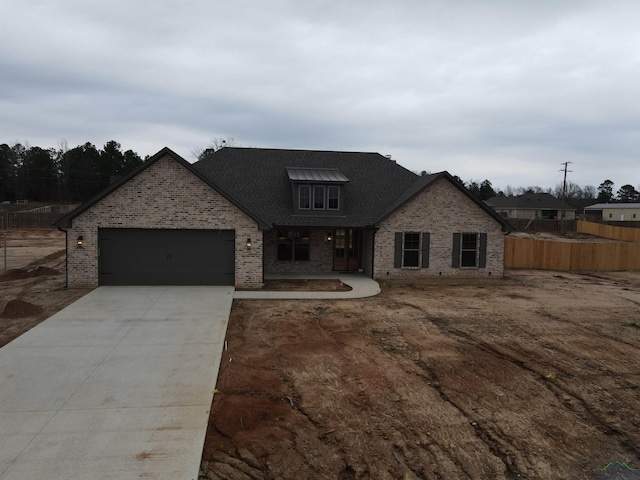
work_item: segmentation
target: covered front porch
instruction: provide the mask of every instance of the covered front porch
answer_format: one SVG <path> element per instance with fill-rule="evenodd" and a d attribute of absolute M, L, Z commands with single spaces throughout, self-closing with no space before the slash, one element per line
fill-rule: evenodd
<path fill-rule="evenodd" d="M 324 228 L 312 227 L 277 227 L 264 233 L 263 241 L 264 269 L 265 278 L 270 275 L 298 273 L 302 274 L 317 273 L 346 272 L 359 272 L 372 277 L 373 245 L 374 229 L 333 227 Z"/>

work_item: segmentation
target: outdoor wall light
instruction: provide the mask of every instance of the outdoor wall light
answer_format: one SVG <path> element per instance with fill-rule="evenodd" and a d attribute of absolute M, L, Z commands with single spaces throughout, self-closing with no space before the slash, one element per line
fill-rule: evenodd
<path fill-rule="evenodd" d="M 251 249 L 252 243 L 250 238 L 247 238 L 246 245 L 247 249 Z"/>
<path fill-rule="evenodd" d="M 77 239 L 77 244 L 78 248 L 82 248 L 83 246 L 83 237 L 81 234 Z"/>
<path fill-rule="evenodd" d="M 331 232 L 328 232 L 326 237 L 326 241 L 329 242 L 333 241 L 332 240 L 332 236 Z"/>

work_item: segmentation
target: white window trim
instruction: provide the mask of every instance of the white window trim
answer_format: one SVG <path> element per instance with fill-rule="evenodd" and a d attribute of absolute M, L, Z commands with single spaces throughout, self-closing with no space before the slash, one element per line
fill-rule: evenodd
<path fill-rule="evenodd" d="M 312 209 L 315 210 L 326 210 L 326 198 L 327 190 L 325 186 L 326 185 L 313 185 L 312 188 Z M 322 198 L 323 204 L 322 202 L 322 207 L 316 207 L 316 188 L 322 188 L 323 193 Z"/>
<path fill-rule="evenodd" d="M 340 186 L 336 185 L 328 185 L 326 189 L 326 204 L 327 210 L 333 210 L 335 211 L 340 210 L 341 195 L 341 191 Z M 337 198 L 338 196 L 338 206 L 335 208 L 331 208 L 329 204 L 329 189 L 331 188 L 336 188 L 338 193 Z"/>
<path fill-rule="evenodd" d="M 312 197 L 312 187 L 309 185 L 299 185 L 298 188 L 298 209 L 301 210 L 311 210 L 312 202 L 313 198 Z M 302 188 L 305 187 L 309 189 L 309 207 L 302 207 L 301 204 L 301 188 Z"/>

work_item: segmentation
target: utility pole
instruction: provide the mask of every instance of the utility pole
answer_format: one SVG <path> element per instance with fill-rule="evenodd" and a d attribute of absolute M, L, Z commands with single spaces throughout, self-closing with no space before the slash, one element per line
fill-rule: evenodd
<path fill-rule="evenodd" d="M 568 164 L 573 162 L 562 162 L 561 165 L 564 165 L 564 168 L 559 171 L 564 171 L 564 177 L 562 194 L 561 203 L 560 228 L 561 234 L 564 234 L 564 228 L 565 206 L 566 187 L 567 179 L 567 173 L 572 171 L 568 171 Z"/>

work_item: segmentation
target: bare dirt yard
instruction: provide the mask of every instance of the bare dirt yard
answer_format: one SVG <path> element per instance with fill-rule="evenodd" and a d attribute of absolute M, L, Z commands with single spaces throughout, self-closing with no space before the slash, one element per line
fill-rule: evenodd
<path fill-rule="evenodd" d="M 640 272 L 581 274 L 544 271 L 509 271 L 505 279 L 486 281 L 438 280 L 405 284 L 397 282 L 382 283 L 382 294 L 369 299 L 328 301 L 235 301 L 227 334 L 228 350 L 224 352 L 212 409 L 201 469 L 201 479 L 594 479 L 594 472 L 612 462 L 626 462 L 632 469 L 640 467 Z"/>
<path fill-rule="evenodd" d="M 508 271 L 505 279 L 474 281 L 443 279 L 414 283 L 381 282 L 382 294 L 369 299 L 324 301 L 245 300 L 234 302 L 205 445 L 199 479 L 590 479 L 610 462 L 621 462 L 640 470 L 640 272 L 574 273 L 543 271 Z M 65 289 L 64 234 L 54 229 L 8 230 L 8 272 L 0 276 L 0 347 L 90 290 Z M 292 289 L 334 288 L 335 284 L 289 285 Z M 274 283 L 272 288 L 284 288 L 287 283 Z"/>
<path fill-rule="evenodd" d="M 4 345 L 90 291 L 81 289 L 65 289 L 65 234 L 54 228 L 47 229 L 10 229 L 6 231 L 7 239 L 7 271 L 4 270 L 4 232 L 0 232 L 0 297 L 0 346 Z"/>

